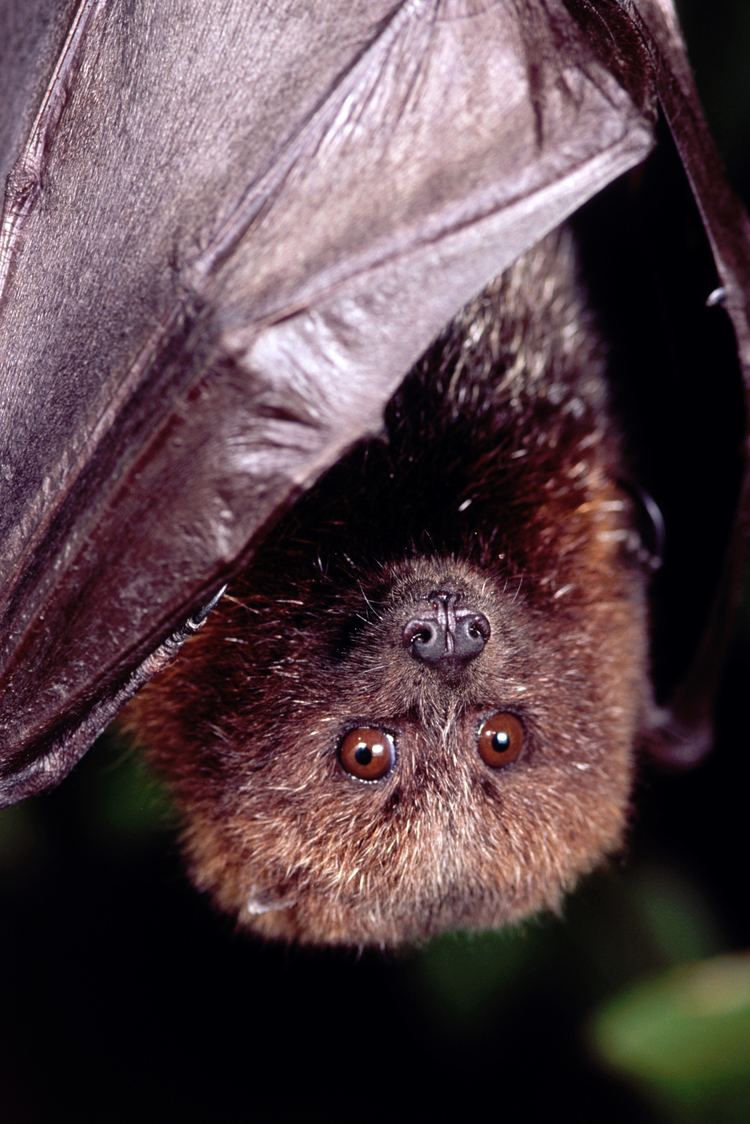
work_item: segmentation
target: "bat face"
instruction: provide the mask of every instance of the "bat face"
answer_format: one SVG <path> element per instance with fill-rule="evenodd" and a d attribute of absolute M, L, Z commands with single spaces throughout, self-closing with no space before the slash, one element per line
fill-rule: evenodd
<path fill-rule="evenodd" d="M 569 237 L 547 238 L 467 308 L 410 376 L 388 408 L 383 436 L 355 448 L 285 517 L 180 659 L 135 700 L 127 720 L 173 788 L 185 820 L 184 841 L 193 879 L 244 925 L 264 935 L 308 942 L 391 945 L 423 939 L 444 929 L 495 927 L 558 904 L 563 893 L 620 843 L 627 816 L 634 744 L 648 720 L 646 572 L 624 475 L 621 442 L 608 408 L 604 352 L 581 296 Z"/>

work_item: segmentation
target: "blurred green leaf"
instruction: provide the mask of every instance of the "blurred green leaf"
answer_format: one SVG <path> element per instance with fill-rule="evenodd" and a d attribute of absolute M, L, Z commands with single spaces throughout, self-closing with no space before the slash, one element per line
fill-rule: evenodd
<path fill-rule="evenodd" d="M 95 798 L 87 802 L 87 814 L 90 828 L 100 837 L 107 837 L 129 843 L 145 840 L 173 825 L 174 814 L 166 792 L 149 769 L 142 756 L 131 749 L 114 735 L 108 735 L 106 741 L 100 741 L 95 749 L 97 770 L 97 789 Z"/>
<path fill-rule="evenodd" d="M 750 955 L 727 956 L 675 968 L 660 977 L 638 984 L 605 1005 L 593 1020 L 592 1031 L 595 1050 L 612 1067 L 654 1091 L 662 1102 L 671 1103 L 681 1120 L 742 1121 L 750 1120 Z"/>
<path fill-rule="evenodd" d="M 174 832 L 175 814 L 166 790 L 149 768 L 144 756 L 114 730 L 106 731 L 60 788 L 49 795 L 49 805 L 61 808 L 60 829 L 78 838 L 84 847 L 94 844 L 99 853 L 106 850 L 122 852 L 152 846 L 156 837 Z"/>
<path fill-rule="evenodd" d="M 719 952 L 722 948 L 723 941 L 708 904 L 696 885 L 690 882 L 686 875 L 677 868 L 649 864 L 634 872 L 630 885 L 632 905 L 655 953 L 665 967 L 700 959 Z"/>
<path fill-rule="evenodd" d="M 521 981 L 528 964 L 538 958 L 538 942 L 529 926 L 513 931 L 477 933 L 455 933 L 435 938 L 417 956 L 415 962 L 419 979 L 437 1013 L 448 1022 L 465 1029 L 482 1023 Z"/>

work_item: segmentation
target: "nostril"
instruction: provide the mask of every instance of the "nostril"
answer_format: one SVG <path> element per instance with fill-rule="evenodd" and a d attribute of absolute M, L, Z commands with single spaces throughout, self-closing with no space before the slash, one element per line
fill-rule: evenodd
<path fill-rule="evenodd" d="M 434 631 L 435 626 L 429 622 L 419 619 L 415 619 L 408 622 L 404 628 L 402 634 L 404 645 L 409 647 L 415 640 L 428 641 Z"/>
<path fill-rule="evenodd" d="M 491 634 L 491 629 L 489 621 L 485 615 L 481 613 L 478 613 L 464 618 L 466 630 L 470 636 L 480 638 L 486 642 L 489 638 Z"/>
<path fill-rule="evenodd" d="M 491 628 L 488 620 L 482 613 L 471 613 L 473 614 L 458 617 L 456 625 L 455 656 L 460 659 L 467 660 L 473 659 L 481 653 L 490 636 Z"/>
<path fill-rule="evenodd" d="M 403 630 L 403 641 L 406 646 L 411 648 L 413 654 L 418 658 L 429 662 L 440 659 L 445 654 L 445 636 L 436 623 L 428 620 L 417 619 L 409 622 Z"/>

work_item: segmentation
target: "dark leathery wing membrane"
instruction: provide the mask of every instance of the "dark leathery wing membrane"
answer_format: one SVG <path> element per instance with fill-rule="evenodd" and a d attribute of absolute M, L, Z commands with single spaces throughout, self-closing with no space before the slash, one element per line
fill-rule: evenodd
<path fill-rule="evenodd" d="M 86 749 L 123 699 L 179 646 L 159 647 L 248 558 L 262 531 L 360 435 L 377 430 L 386 398 L 450 317 L 495 274 L 651 150 L 659 98 L 699 199 L 742 353 L 746 356 L 746 237 L 702 124 L 669 6 L 573 0 L 339 1 L 313 5 L 235 1 L 213 14 L 194 0 L 4 2 L 0 11 L 0 82 L 14 96 L 2 101 L 0 158 L 7 176 L 0 255 L 0 403 L 2 407 L 0 798 L 9 803 L 58 781 Z"/>

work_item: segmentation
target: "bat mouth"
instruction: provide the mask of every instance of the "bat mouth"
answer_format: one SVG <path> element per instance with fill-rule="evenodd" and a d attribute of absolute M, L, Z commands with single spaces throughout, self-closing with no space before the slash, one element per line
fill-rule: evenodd
<path fill-rule="evenodd" d="M 501 903 L 493 894 L 490 902 L 482 903 L 440 899 L 429 902 L 380 904 L 372 901 L 355 904 L 306 896 L 296 901 L 289 900 L 259 903 L 253 898 L 248 902 L 245 924 L 257 934 L 272 940 L 290 941 L 321 947 L 325 946 L 394 948 L 405 945 L 419 944 L 445 932 L 460 930 L 478 931 L 503 925 L 515 919 L 520 911 L 507 903 Z"/>
<path fill-rule="evenodd" d="M 246 904 L 246 912 L 251 917 L 258 917 L 291 909 L 297 905 L 297 898 L 289 895 L 277 895 L 267 891 L 251 891 Z"/>

